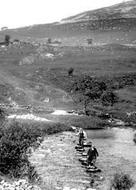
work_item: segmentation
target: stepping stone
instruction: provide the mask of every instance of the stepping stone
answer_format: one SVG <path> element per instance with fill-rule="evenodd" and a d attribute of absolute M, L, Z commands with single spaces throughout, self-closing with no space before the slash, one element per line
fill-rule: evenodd
<path fill-rule="evenodd" d="M 70 190 L 70 187 L 64 187 L 63 190 Z"/>

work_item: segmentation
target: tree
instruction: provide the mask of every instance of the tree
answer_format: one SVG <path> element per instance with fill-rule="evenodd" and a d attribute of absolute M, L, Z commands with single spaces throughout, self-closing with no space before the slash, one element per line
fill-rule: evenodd
<path fill-rule="evenodd" d="M 5 35 L 5 41 L 6 45 L 9 45 L 10 41 L 10 35 Z"/>
<path fill-rule="evenodd" d="M 117 94 L 112 91 L 106 91 L 102 94 L 101 98 L 102 104 L 105 106 L 110 106 L 108 105 L 112 106 L 116 103 L 117 103 L 119 99 L 117 95 L 115 95 Z"/>
<path fill-rule="evenodd" d="M 68 69 L 68 76 L 73 76 L 74 68 L 73 69 L 72 67 Z"/>
<path fill-rule="evenodd" d="M 87 40 L 88 45 L 92 45 L 93 41 L 94 40 L 90 38 L 88 39 Z"/>
<path fill-rule="evenodd" d="M 86 75 L 79 77 L 74 83 L 72 89 L 73 97 L 75 98 L 76 102 L 79 102 L 83 104 L 83 108 L 86 115 L 87 115 L 87 108 L 89 104 L 91 101 L 93 102 L 100 99 L 100 98 L 103 93 L 107 88 L 106 84 L 102 81 L 87 75 Z"/>
<path fill-rule="evenodd" d="M 51 38 L 48 38 L 47 41 L 48 44 L 51 44 L 52 40 Z"/>

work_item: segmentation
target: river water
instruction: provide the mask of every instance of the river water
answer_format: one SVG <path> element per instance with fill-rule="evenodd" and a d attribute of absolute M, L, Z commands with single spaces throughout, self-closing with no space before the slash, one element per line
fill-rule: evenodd
<path fill-rule="evenodd" d="M 111 129 L 91 130 L 87 130 L 86 133 L 87 131 L 88 140 L 93 142 L 99 153 L 99 156 L 96 164 L 102 169 L 103 173 L 103 174 L 107 179 L 112 177 L 115 173 L 121 172 L 126 173 L 131 175 L 134 180 L 136 180 L 136 146 L 133 141 L 133 136 L 135 132 L 135 130 L 131 128 L 111 128 Z"/>
<path fill-rule="evenodd" d="M 136 146 L 133 141 L 133 137 L 135 132 L 135 130 L 130 128 L 125 129 L 123 128 L 111 128 L 113 129 L 92 130 L 88 130 L 87 133 L 88 139 L 94 143 L 94 145 L 96 145 L 98 149 L 102 146 L 106 147 L 108 152 L 112 155 L 113 154 L 118 156 L 123 157 L 126 159 L 131 160 L 136 160 Z"/>

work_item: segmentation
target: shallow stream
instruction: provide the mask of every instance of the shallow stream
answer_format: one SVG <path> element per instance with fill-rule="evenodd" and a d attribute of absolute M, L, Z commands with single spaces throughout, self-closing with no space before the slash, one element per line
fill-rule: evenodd
<path fill-rule="evenodd" d="M 132 178 L 136 181 L 136 146 L 133 141 L 133 136 L 135 132 L 135 130 L 131 128 L 114 128 L 110 129 L 92 130 L 85 131 L 87 132 L 88 140 L 93 142 L 99 153 L 99 155 L 96 165 L 102 169 L 103 177 L 104 175 L 106 180 L 107 178 L 107 183 L 111 180 L 112 176 L 116 173 L 122 172 L 125 173 L 130 174 Z M 105 187 L 102 188 L 105 189 Z"/>
<path fill-rule="evenodd" d="M 130 128 L 113 128 L 111 129 L 91 130 L 88 130 L 87 133 L 88 139 L 94 143 L 94 145 L 96 145 L 98 149 L 102 146 L 105 147 L 105 151 L 109 152 L 109 156 L 110 154 L 113 155 L 114 153 L 114 157 L 116 154 L 118 157 L 122 157 L 131 161 L 136 161 L 136 146 L 133 141 L 133 137 L 135 132 L 135 130 Z"/>

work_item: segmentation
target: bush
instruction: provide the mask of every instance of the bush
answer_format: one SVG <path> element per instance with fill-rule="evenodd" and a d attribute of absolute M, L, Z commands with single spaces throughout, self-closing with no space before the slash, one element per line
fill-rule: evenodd
<path fill-rule="evenodd" d="M 113 104 L 117 103 L 119 99 L 117 95 L 115 95 L 117 94 L 112 91 L 106 91 L 102 94 L 101 98 L 102 104 L 106 106 L 110 105 L 113 106 Z"/>
<path fill-rule="evenodd" d="M 6 121 L 6 116 L 8 115 L 6 111 L 2 108 L 0 108 L 0 127 L 2 127 Z"/>
<path fill-rule="evenodd" d="M 5 41 L 6 45 L 9 45 L 10 41 L 10 35 L 5 35 Z"/>
<path fill-rule="evenodd" d="M 89 103 L 91 103 L 100 100 L 101 96 L 103 93 L 107 88 L 107 86 L 105 82 L 99 79 L 92 77 L 88 75 L 85 75 L 78 77 L 73 84 L 72 88 L 71 91 L 72 89 L 73 100 L 78 103 L 81 103 L 83 106 L 84 111 L 87 116 L 87 110 Z"/>
<path fill-rule="evenodd" d="M 128 174 L 119 173 L 121 174 L 116 173 L 114 176 L 114 177 L 111 184 L 111 188 L 114 188 L 116 190 L 130 190 L 131 186 L 132 188 L 134 184 L 134 182 L 130 177 Z"/>
<path fill-rule="evenodd" d="M 7 124 L 1 128 L 0 133 L 0 153 L 1 157 L 0 158 L 0 172 L 3 172 L 2 173 L 16 178 L 21 177 L 25 175 L 26 177 L 26 174 L 31 181 L 32 181 L 32 179 L 36 178 L 37 175 L 35 171 L 33 166 L 31 166 L 30 162 L 29 162 L 27 154 L 27 150 L 28 148 L 36 145 L 36 140 L 37 142 L 38 137 L 42 137 L 46 134 L 51 134 L 59 132 L 70 129 L 71 128 L 69 128 L 63 124 L 58 124 L 60 123 L 54 124 L 49 124 L 41 123 L 43 124 L 31 123 L 25 123 L 13 122 L 9 124 Z"/>
<path fill-rule="evenodd" d="M 1 108 L 0 109 L 0 119 L 5 119 L 6 115 L 7 115 L 5 110 Z"/>
<path fill-rule="evenodd" d="M 48 44 L 51 44 L 52 43 L 52 39 L 50 38 L 48 38 L 47 41 Z"/>
<path fill-rule="evenodd" d="M 68 69 L 68 76 L 73 76 L 74 68 L 73 69 L 72 67 Z"/>
<path fill-rule="evenodd" d="M 10 174 L 10 176 L 19 177 L 20 177 L 21 174 L 20 171 L 24 164 L 28 164 L 26 165 L 29 166 L 28 158 L 27 157 L 25 153 L 26 153 L 28 147 L 32 145 L 32 143 L 34 143 L 39 135 L 40 135 L 38 131 L 32 131 L 31 129 L 27 128 L 16 122 L 9 125 L 8 125 L 1 129 L 0 134 L 0 153 L 1 157 L 0 164 L 0 171 L 4 174 Z"/>
<path fill-rule="evenodd" d="M 126 117 L 125 120 L 127 122 L 131 124 L 132 123 L 136 123 L 136 113 L 132 114 L 131 115 Z"/>

